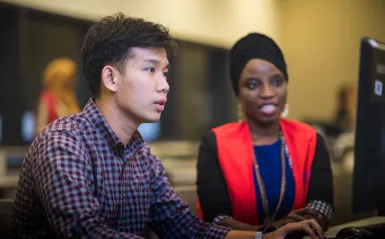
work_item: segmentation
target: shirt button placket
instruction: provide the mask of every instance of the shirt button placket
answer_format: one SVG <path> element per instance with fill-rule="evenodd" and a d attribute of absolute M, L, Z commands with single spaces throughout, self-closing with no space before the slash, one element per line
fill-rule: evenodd
<path fill-rule="evenodd" d="M 121 184 L 121 205 L 123 205 L 125 204 L 126 196 L 125 190 L 126 190 L 125 178 L 124 176 L 126 169 L 126 164 L 124 155 L 120 158 L 123 160 L 123 164 L 121 176 L 120 180 L 122 181 Z M 121 207 L 121 209 L 120 214 L 122 218 L 125 218 L 125 207 Z M 119 225 L 119 227 L 120 231 L 124 231 L 124 222 L 121 222 Z"/>

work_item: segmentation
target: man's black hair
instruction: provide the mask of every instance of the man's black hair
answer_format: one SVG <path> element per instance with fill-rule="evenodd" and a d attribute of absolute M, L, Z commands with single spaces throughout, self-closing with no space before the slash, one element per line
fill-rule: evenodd
<path fill-rule="evenodd" d="M 105 17 L 100 21 L 91 26 L 86 33 L 81 51 L 83 68 L 84 73 L 93 96 L 98 97 L 100 93 L 101 79 L 101 74 L 103 67 L 109 64 L 115 66 L 123 74 L 126 60 L 130 57 L 132 47 L 144 47 L 165 48 L 169 62 L 175 56 L 177 48 L 177 44 L 170 35 L 168 29 L 162 25 L 150 22 L 140 18 L 128 17 L 122 13 L 118 13 L 111 16 Z"/>

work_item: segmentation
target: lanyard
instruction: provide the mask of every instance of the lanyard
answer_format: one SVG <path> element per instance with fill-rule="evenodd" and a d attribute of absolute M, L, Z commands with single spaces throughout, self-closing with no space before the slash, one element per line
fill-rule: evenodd
<path fill-rule="evenodd" d="M 277 213 L 279 210 L 281 206 L 284 196 L 286 188 L 286 170 L 285 155 L 289 156 L 287 146 L 284 138 L 282 134 L 281 134 L 280 138 L 281 142 L 281 165 L 282 169 L 281 182 L 280 196 L 277 207 L 276 207 L 274 212 L 271 216 L 269 212 L 268 200 L 266 194 L 266 190 L 264 182 L 262 178 L 259 170 L 259 166 L 255 153 L 253 153 L 254 157 L 254 163 L 255 167 L 256 177 L 261 194 L 263 208 L 265 213 L 265 221 L 266 223 L 270 223 L 274 221 Z M 291 162 L 290 157 L 288 157 L 290 166 L 291 166 Z"/>

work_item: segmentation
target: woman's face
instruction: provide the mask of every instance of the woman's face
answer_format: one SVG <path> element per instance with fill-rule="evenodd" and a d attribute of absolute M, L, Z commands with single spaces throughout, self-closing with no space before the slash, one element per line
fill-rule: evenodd
<path fill-rule="evenodd" d="M 239 91 L 238 100 L 243 105 L 246 116 L 256 122 L 264 125 L 271 124 L 278 122 L 282 112 L 283 112 L 287 98 L 287 83 L 284 75 L 277 67 L 268 61 L 257 59 L 252 59 L 245 66 L 241 74 L 239 82 Z"/>
<path fill-rule="evenodd" d="M 67 91 L 71 91 L 75 89 L 76 87 L 77 80 L 76 79 L 76 72 L 74 71 L 62 71 L 61 73 L 57 75 L 57 79 L 56 79 L 59 84 L 59 86 L 62 90 Z"/>
<path fill-rule="evenodd" d="M 75 73 L 73 74 L 67 75 L 63 83 L 65 88 L 69 90 L 74 90 L 76 87 L 76 75 Z"/>

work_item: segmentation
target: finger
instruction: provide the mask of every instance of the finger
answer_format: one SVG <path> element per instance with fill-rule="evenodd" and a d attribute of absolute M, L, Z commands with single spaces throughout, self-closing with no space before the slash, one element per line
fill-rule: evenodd
<path fill-rule="evenodd" d="M 285 234 L 286 235 L 297 231 L 298 232 L 304 233 L 312 238 L 318 238 L 315 236 L 317 236 L 315 232 L 310 228 L 310 222 L 295 222 L 297 223 L 293 223 L 287 224 L 279 229 L 279 230 L 284 232 Z"/>
<path fill-rule="evenodd" d="M 308 207 L 305 207 L 297 210 L 295 210 L 291 213 L 294 213 L 302 215 L 306 214 L 313 215 L 314 217 L 318 216 L 318 213 L 312 209 Z"/>
<path fill-rule="evenodd" d="M 292 213 L 287 216 L 288 219 L 292 219 L 296 222 L 300 222 L 303 221 L 308 220 L 307 218 L 301 215 L 296 214 Z"/>
<path fill-rule="evenodd" d="M 310 207 L 305 207 L 295 210 L 293 210 L 293 212 L 302 213 L 306 212 L 309 208 Z"/>
<path fill-rule="evenodd" d="M 305 215 L 309 215 L 315 217 L 319 216 L 318 215 L 315 211 L 310 208 L 306 207 L 302 208 L 297 210 L 295 210 L 288 214 L 290 215 L 293 214 L 299 215 L 303 217 Z"/>
<path fill-rule="evenodd" d="M 319 238 L 315 232 L 316 231 L 313 231 L 309 225 L 304 223 L 303 222 L 301 229 L 309 235 L 310 237 L 314 239 L 318 239 Z"/>
<path fill-rule="evenodd" d="M 297 221 L 292 218 L 288 218 L 283 222 L 286 224 L 290 223 L 294 223 Z"/>
<path fill-rule="evenodd" d="M 318 213 L 314 210 L 308 207 L 305 207 L 301 214 L 303 214 L 301 215 L 307 214 L 311 215 L 315 217 L 318 217 Z"/>
<path fill-rule="evenodd" d="M 325 215 L 319 214 L 318 215 L 317 219 L 320 220 L 328 221 L 327 217 L 323 216 Z"/>
<path fill-rule="evenodd" d="M 302 216 L 305 217 L 307 219 L 317 219 L 313 216 L 308 214 Z"/>
<path fill-rule="evenodd" d="M 321 227 L 315 219 L 310 219 L 312 220 L 309 220 L 311 224 L 311 227 L 315 229 L 316 230 L 318 235 L 322 238 L 324 238 L 325 237 L 323 229 Z"/>

